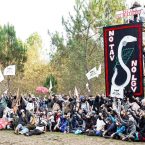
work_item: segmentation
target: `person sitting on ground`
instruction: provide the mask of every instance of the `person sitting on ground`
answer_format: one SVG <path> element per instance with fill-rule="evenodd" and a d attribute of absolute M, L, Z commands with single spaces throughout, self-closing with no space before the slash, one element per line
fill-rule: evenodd
<path fill-rule="evenodd" d="M 39 135 L 46 132 L 47 121 L 46 121 L 44 117 L 43 119 L 43 114 L 41 114 L 39 118 L 38 123 L 37 123 L 35 128 L 36 129 L 30 130 L 26 133 L 23 135 L 30 136 L 35 135 Z"/>
<path fill-rule="evenodd" d="M 59 131 L 63 132 L 64 133 L 68 133 L 69 131 L 69 121 L 70 115 L 69 114 L 65 114 L 63 115 L 62 115 L 59 119 L 57 124 L 54 129 L 54 130 L 59 129 Z"/>
<path fill-rule="evenodd" d="M 123 133 L 124 134 L 126 130 L 125 124 L 124 126 L 118 119 L 116 123 L 117 129 L 114 133 L 111 134 L 111 138 L 120 139 L 124 138 L 124 137 Z"/>
<path fill-rule="evenodd" d="M 102 113 L 99 113 L 99 114 L 96 124 L 96 136 L 102 136 L 102 133 L 103 135 L 104 129 L 106 124 L 105 123 L 104 118 Z"/>
<path fill-rule="evenodd" d="M 135 135 L 137 124 L 135 120 L 131 114 L 130 113 L 129 111 L 127 115 L 128 116 L 128 120 L 127 121 L 123 121 L 119 115 L 119 118 L 122 124 L 124 124 L 126 127 L 126 134 L 123 135 L 125 136 L 121 139 L 124 141 L 130 140 L 134 140 L 135 136 Z"/>
<path fill-rule="evenodd" d="M 24 134 L 26 132 L 28 132 L 28 128 L 26 126 L 28 122 L 27 118 L 26 117 L 25 111 L 23 110 L 24 109 L 20 110 L 20 112 L 18 124 L 16 128 L 15 129 L 15 134 L 21 134 L 19 133 Z"/>
<path fill-rule="evenodd" d="M 86 113 L 92 110 L 89 109 L 91 109 L 89 104 L 88 101 L 87 101 L 85 96 L 80 96 L 80 109 L 84 110 Z"/>
<path fill-rule="evenodd" d="M 54 116 L 55 115 L 51 112 L 48 112 L 47 115 L 47 127 L 49 131 L 53 131 L 55 123 Z"/>
<path fill-rule="evenodd" d="M 106 125 L 105 130 L 103 133 L 103 136 L 108 135 L 106 136 L 110 136 L 114 131 L 115 133 L 116 127 L 116 123 L 117 115 L 115 111 L 110 109 L 112 108 L 106 105 L 106 108 L 104 104 L 103 110 L 106 115 L 107 115 L 105 121 Z M 110 108 L 107 108 L 108 107 Z"/>

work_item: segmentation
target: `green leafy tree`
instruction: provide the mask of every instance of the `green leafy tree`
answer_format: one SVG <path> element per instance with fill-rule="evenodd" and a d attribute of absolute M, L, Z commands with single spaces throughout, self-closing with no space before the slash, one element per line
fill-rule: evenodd
<path fill-rule="evenodd" d="M 27 58 L 26 51 L 26 47 L 24 43 L 19 39 L 16 37 L 16 33 L 14 27 L 14 26 L 8 24 L 1 27 L 0 28 L 0 61 L 1 67 L 2 69 L 9 65 L 16 65 L 16 71 L 17 73 L 25 71 L 23 70 L 24 66 L 24 62 L 26 62 Z M 8 89 L 9 87 L 10 78 L 9 76 L 7 77 L 8 83 Z"/>
<path fill-rule="evenodd" d="M 16 64 L 18 72 L 19 71 L 23 71 L 24 61 L 25 63 L 27 59 L 26 52 L 26 47 L 24 43 L 19 39 L 16 37 L 16 33 L 14 27 L 14 26 L 8 24 L 1 27 L 0 28 L 0 60 L 2 67 L 5 67 L 12 64 Z"/>
<path fill-rule="evenodd" d="M 76 85 L 84 94 L 86 91 L 85 85 L 88 81 L 90 87 L 91 91 L 95 93 L 96 89 L 100 90 L 105 88 L 104 75 L 104 71 L 102 71 L 101 77 L 97 79 L 93 79 L 89 81 L 86 79 L 86 74 L 89 70 L 95 66 L 99 66 L 100 62 L 102 65 L 104 62 L 103 38 L 102 31 L 102 26 L 117 24 L 119 22 L 115 18 L 115 11 L 120 10 L 124 7 L 124 0 L 111 0 L 111 2 L 107 0 L 92 0 L 88 1 L 84 0 L 76 0 L 76 5 L 75 3 L 74 10 L 75 14 L 69 14 L 69 18 L 67 19 L 62 18 L 62 24 L 65 29 L 65 37 L 57 32 L 50 35 L 52 42 L 52 47 L 57 48 L 56 54 L 53 54 L 51 62 L 51 66 L 55 67 L 55 71 L 59 73 L 58 84 L 58 90 L 68 92 L 69 90 L 73 90 Z"/>
<path fill-rule="evenodd" d="M 38 33 L 34 32 L 36 33 L 31 34 L 28 38 L 26 42 L 27 48 L 27 61 L 24 66 L 24 75 L 21 82 L 22 82 L 22 90 L 27 91 L 35 91 L 36 87 L 39 86 L 43 85 L 44 79 L 47 77 L 48 73 L 48 69 L 47 65 L 42 62 L 41 63 L 40 55 L 39 55 L 41 51 L 42 47 L 42 40 Z"/>

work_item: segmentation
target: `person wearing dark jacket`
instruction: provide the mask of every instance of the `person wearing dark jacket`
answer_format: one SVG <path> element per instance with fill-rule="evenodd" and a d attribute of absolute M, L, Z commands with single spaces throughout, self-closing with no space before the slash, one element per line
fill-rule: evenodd
<path fill-rule="evenodd" d="M 102 99 L 101 95 L 98 94 L 95 98 L 94 102 L 93 111 L 94 109 L 97 113 L 98 115 L 100 111 L 100 107 L 103 103 L 103 97 Z"/>
<path fill-rule="evenodd" d="M 18 134 L 19 134 L 20 131 L 25 129 L 28 122 L 26 115 L 24 110 L 22 109 L 20 112 L 18 123 L 17 127 L 15 129 L 15 133 Z"/>

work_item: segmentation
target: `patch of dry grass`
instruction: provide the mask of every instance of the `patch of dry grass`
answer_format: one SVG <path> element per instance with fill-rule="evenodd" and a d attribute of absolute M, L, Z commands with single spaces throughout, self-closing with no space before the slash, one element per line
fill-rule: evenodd
<path fill-rule="evenodd" d="M 36 136 L 27 137 L 22 135 L 15 135 L 13 131 L 8 131 L 2 130 L 4 131 L 0 131 L 0 145 L 2 144 L 3 145 L 141 145 L 145 144 L 145 143 L 126 142 L 115 140 L 110 139 L 106 139 L 99 137 L 93 137 L 82 135 L 66 134 L 60 133 L 48 132 L 44 134 Z"/>

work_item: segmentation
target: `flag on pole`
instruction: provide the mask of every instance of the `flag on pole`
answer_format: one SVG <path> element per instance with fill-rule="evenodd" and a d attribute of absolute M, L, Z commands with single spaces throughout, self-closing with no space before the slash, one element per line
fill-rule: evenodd
<path fill-rule="evenodd" d="M 90 91 L 89 84 L 87 82 L 86 87 L 87 91 L 88 90 L 89 93 Z"/>
<path fill-rule="evenodd" d="M 17 96 L 17 100 L 18 100 L 20 92 L 19 94 L 19 89 L 18 87 L 16 98 Z"/>
<path fill-rule="evenodd" d="M 79 97 L 79 94 L 77 88 L 75 86 L 74 95 L 75 96 Z"/>
<path fill-rule="evenodd" d="M 89 71 L 86 75 L 88 79 L 89 80 L 95 77 L 98 77 L 98 75 L 96 67 L 95 67 Z"/>
<path fill-rule="evenodd" d="M 97 73 L 98 71 L 98 75 L 102 74 L 101 73 L 101 65 L 100 63 Z"/>
<path fill-rule="evenodd" d="M 3 94 L 8 94 L 8 89 L 4 91 Z"/>
<path fill-rule="evenodd" d="M 70 98 L 72 96 L 71 91 L 70 89 L 69 94 Z"/>
<path fill-rule="evenodd" d="M 96 67 L 95 67 L 89 71 L 86 75 L 88 79 L 89 80 L 95 77 L 99 77 L 99 76 L 101 73 L 101 65 L 100 63 L 98 70 L 97 69 Z"/>
<path fill-rule="evenodd" d="M 10 75 L 15 75 L 16 66 L 14 65 L 11 65 L 7 66 L 4 70 L 4 74 L 5 76 Z"/>
<path fill-rule="evenodd" d="M 4 77 L 0 69 L 0 81 L 1 83 L 4 79 Z"/>
<path fill-rule="evenodd" d="M 52 82 L 50 78 L 49 90 L 50 92 L 52 89 Z"/>

